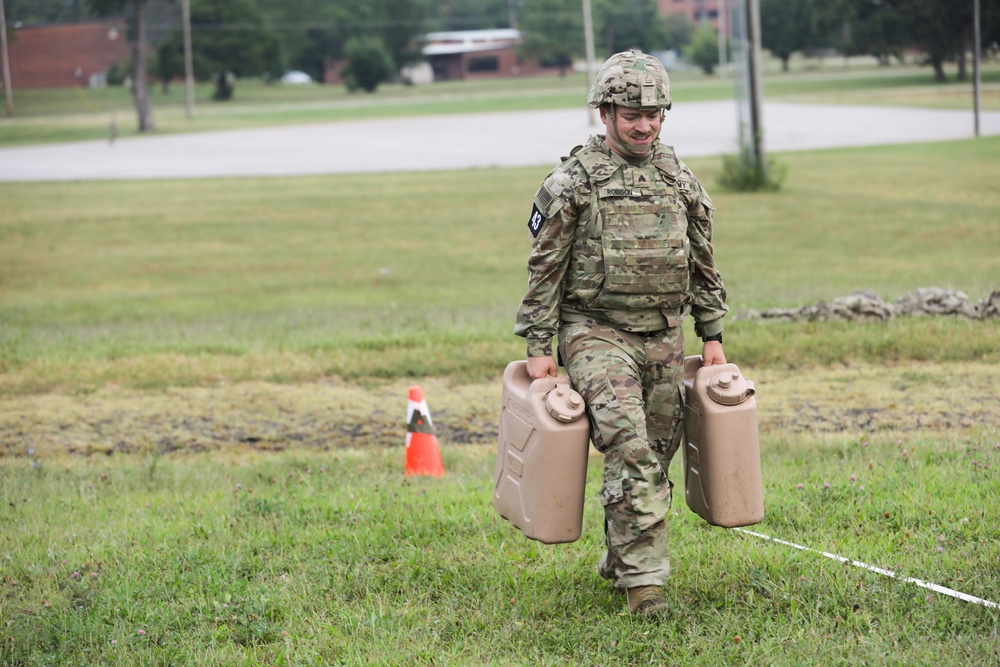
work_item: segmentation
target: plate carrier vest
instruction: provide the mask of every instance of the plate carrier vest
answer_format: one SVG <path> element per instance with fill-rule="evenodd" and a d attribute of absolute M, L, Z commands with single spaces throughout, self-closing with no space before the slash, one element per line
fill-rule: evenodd
<path fill-rule="evenodd" d="M 592 189 L 590 217 L 577 228 L 567 274 L 566 294 L 586 308 L 609 310 L 660 309 L 666 317 L 675 318 L 685 305 L 689 286 L 687 203 L 681 193 L 692 194 L 692 184 L 681 176 L 680 166 L 671 147 L 658 145 L 650 162 L 641 167 L 614 164 L 599 148 L 591 146 L 576 149 L 573 153 L 588 175 Z"/>

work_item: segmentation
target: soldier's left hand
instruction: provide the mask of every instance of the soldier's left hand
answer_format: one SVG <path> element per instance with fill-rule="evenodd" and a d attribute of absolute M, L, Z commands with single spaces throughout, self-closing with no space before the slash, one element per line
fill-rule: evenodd
<path fill-rule="evenodd" d="M 703 345 L 702 358 L 703 356 L 703 366 L 717 365 L 727 363 L 721 342 L 715 341 L 706 341 Z"/>

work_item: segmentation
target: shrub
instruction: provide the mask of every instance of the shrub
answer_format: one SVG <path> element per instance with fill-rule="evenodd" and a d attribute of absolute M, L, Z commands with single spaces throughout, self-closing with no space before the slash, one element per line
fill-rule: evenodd
<path fill-rule="evenodd" d="M 121 86 L 125 84 L 126 80 L 130 79 L 132 71 L 131 61 L 124 62 L 116 62 L 108 68 L 106 75 L 107 85 L 112 86 Z"/>
<path fill-rule="evenodd" d="M 228 73 L 219 73 L 215 80 L 216 86 L 211 98 L 216 101 L 227 101 L 232 99 L 234 91 Z"/>
<path fill-rule="evenodd" d="M 709 26 L 702 26 L 697 29 L 692 37 L 690 42 L 684 50 L 685 59 L 702 69 L 705 74 L 711 75 L 719 62 L 718 37 L 715 29 Z"/>
<path fill-rule="evenodd" d="M 354 37 L 347 41 L 344 48 L 344 52 L 348 64 L 343 73 L 348 89 L 352 91 L 360 88 L 368 92 L 374 92 L 379 84 L 387 79 L 394 69 L 392 57 L 380 39 L 368 37 Z"/>
<path fill-rule="evenodd" d="M 767 166 L 765 170 L 758 161 L 751 160 L 749 150 L 745 149 L 738 155 L 723 155 L 723 168 L 718 180 L 721 187 L 728 190 L 740 192 L 773 191 L 779 190 L 787 172 L 786 166 L 777 163 L 771 156 L 767 160 Z"/>

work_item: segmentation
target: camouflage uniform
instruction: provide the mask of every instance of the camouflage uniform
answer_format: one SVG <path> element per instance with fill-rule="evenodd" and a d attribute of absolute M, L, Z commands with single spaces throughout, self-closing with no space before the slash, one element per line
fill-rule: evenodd
<path fill-rule="evenodd" d="M 602 134 L 577 149 L 546 177 L 535 196 L 529 225 L 533 248 L 528 262 L 529 286 L 517 313 L 515 333 L 527 339 L 527 356 L 551 356 L 552 337 L 557 336 L 559 355 L 576 390 L 586 399 L 594 446 L 606 456 L 601 501 L 605 509 L 606 552 L 598 568 L 619 589 L 664 584 L 670 574 L 665 521 L 672 497 L 666 470 L 682 438 L 684 338 L 680 321 L 689 313 L 695 317 L 695 332 L 703 338 L 719 334 L 726 311 L 725 289 L 712 257 L 712 201 L 685 164 L 677 159 L 672 148 L 657 142 L 644 160 L 628 160 L 609 149 Z M 669 91 L 665 105 L 661 96 L 659 106 L 669 108 Z"/>

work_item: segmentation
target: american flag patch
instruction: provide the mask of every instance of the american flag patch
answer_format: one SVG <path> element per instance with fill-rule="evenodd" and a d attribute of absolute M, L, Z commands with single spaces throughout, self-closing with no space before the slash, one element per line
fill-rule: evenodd
<path fill-rule="evenodd" d="M 542 184 L 535 195 L 535 201 L 539 204 L 542 209 L 548 209 L 554 200 L 552 193 Z"/>

